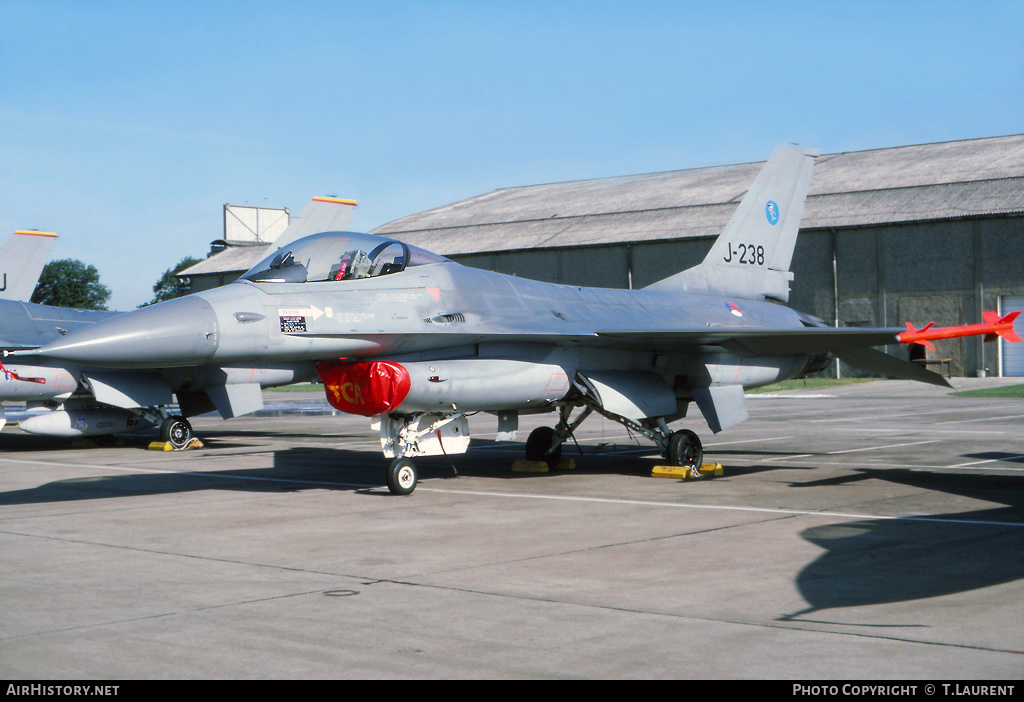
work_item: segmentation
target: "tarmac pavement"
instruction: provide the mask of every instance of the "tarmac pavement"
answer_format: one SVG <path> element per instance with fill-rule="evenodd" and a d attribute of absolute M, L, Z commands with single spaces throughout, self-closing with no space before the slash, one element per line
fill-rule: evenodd
<path fill-rule="evenodd" d="M 151 434 L 86 448 L 5 428 L 0 435 L 0 676 L 8 679 L 623 678 L 885 679 L 890 680 L 1021 679 L 1024 669 L 1024 400 L 951 397 L 945 390 L 896 380 L 843 387 L 748 397 L 751 419 L 714 437 L 698 415 L 677 424 L 702 435 L 706 461 L 723 464 L 723 477 L 688 481 L 649 477 L 659 457 L 615 422 L 588 418 L 564 453 L 578 468 L 539 474 L 512 472 L 530 427 L 552 422 L 553 416 L 523 417 L 517 442 L 495 442 L 496 420 L 485 414 L 470 418 L 474 441 L 466 455 L 417 460 L 421 481 L 414 495 L 389 495 L 378 440 L 365 419 L 332 413 L 317 394 L 269 393 L 263 416 L 194 421 L 205 448 L 168 453 L 146 450 Z M 1018 379 L 953 379 L 958 388 L 1018 382 Z"/>

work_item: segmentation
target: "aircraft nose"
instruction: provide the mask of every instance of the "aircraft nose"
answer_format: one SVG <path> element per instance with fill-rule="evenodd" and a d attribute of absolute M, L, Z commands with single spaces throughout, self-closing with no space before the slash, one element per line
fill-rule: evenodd
<path fill-rule="evenodd" d="M 81 330 L 39 348 L 32 354 L 80 364 L 108 367 L 141 367 L 191 365 L 207 361 L 217 352 L 219 331 L 216 314 L 209 302 L 197 296 L 186 296 L 125 313 Z"/>

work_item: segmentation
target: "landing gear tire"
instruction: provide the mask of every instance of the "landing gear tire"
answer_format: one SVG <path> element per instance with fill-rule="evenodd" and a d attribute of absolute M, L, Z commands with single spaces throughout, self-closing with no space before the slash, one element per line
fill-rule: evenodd
<path fill-rule="evenodd" d="M 669 438 L 667 457 L 671 465 L 682 466 L 688 466 L 698 471 L 702 463 L 703 453 L 701 441 L 695 433 L 689 430 L 681 430 L 673 433 Z"/>
<path fill-rule="evenodd" d="M 550 454 L 546 453 L 556 443 L 556 434 L 553 428 L 547 427 L 538 427 L 531 432 L 526 443 L 526 458 L 530 461 L 545 461 L 551 469 L 557 466 L 561 458 L 561 447 L 560 443 Z"/>
<path fill-rule="evenodd" d="M 161 424 L 160 433 L 161 440 L 170 444 L 176 450 L 180 450 L 186 448 L 191 442 L 194 436 L 192 427 L 186 419 L 180 416 L 173 416 L 165 419 Z"/>
<path fill-rule="evenodd" d="M 392 461 L 388 469 L 386 478 L 389 491 L 393 494 L 402 495 L 407 495 L 413 492 L 418 482 L 418 475 L 416 467 L 412 460 L 405 458 L 399 458 Z"/>

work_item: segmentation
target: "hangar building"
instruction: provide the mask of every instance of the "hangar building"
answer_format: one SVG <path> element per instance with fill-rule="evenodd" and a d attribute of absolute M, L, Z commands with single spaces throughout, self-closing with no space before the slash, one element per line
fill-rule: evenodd
<path fill-rule="evenodd" d="M 816 161 L 794 257 L 790 306 L 843 326 L 953 325 L 981 322 L 983 310 L 1024 310 L 1024 134 L 824 155 Z M 585 286 L 640 288 L 701 262 L 764 163 L 760 162 L 608 178 L 505 188 L 396 220 L 373 230 L 452 258 L 464 264 L 544 281 Z M 937 341 L 935 351 L 915 349 L 918 360 L 951 375 L 1024 375 L 1024 344 L 984 343 L 980 337 Z M 895 344 L 888 352 L 906 356 L 910 351 Z M 1016 327 L 1024 335 L 1024 316 Z"/>

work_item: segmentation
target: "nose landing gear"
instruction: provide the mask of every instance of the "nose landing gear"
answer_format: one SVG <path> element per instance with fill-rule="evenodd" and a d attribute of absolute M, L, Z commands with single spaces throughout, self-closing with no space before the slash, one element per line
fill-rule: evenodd
<path fill-rule="evenodd" d="M 414 463 L 411 459 L 402 457 L 393 460 L 387 469 L 386 480 L 389 490 L 392 494 L 403 495 L 407 495 L 412 493 L 416 488 L 418 481 L 418 472 Z"/>

